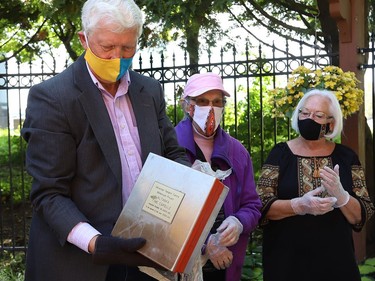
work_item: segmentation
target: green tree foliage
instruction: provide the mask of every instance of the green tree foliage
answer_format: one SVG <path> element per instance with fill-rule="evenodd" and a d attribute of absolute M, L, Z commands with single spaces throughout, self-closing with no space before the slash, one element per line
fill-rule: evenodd
<path fill-rule="evenodd" d="M 236 5 L 241 9 L 237 9 L 238 12 L 233 11 L 229 11 L 235 21 L 249 33 L 256 37 L 247 26 L 258 26 L 263 27 L 271 33 L 276 34 L 281 37 L 293 41 L 300 41 L 300 39 L 307 39 L 311 38 L 316 44 L 320 43 L 327 51 L 331 52 L 338 51 L 338 30 L 335 22 L 331 17 L 329 11 L 329 1 L 325 0 L 287 1 L 289 0 L 272 1 L 266 0 L 251 0 L 247 1 L 241 0 L 236 1 Z M 301 43 L 311 46 L 313 46 L 305 41 Z M 261 42 L 263 38 L 256 38 Z"/>
<path fill-rule="evenodd" d="M 300 42 L 304 45 L 317 48 L 318 50 L 323 49 L 327 52 L 332 53 L 339 53 L 339 31 L 335 20 L 331 17 L 330 10 L 330 1 L 324 0 L 310 0 L 300 1 L 278 0 L 234 0 L 236 7 L 240 7 L 241 9 L 228 10 L 232 17 L 237 23 L 240 26 L 259 41 L 262 42 L 264 38 L 257 37 L 248 27 L 251 26 L 259 26 L 267 29 L 269 33 L 277 34 L 281 38 Z M 365 15 L 367 15 L 369 30 L 375 32 L 374 10 L 375 4 L 375 0 L 368 0 L 365 5 Z M 333 65 L 339 65 L 338 58 L 333 58 Z M 342 6 L 346 1 L 339 1 Z M 312 43 L 307 43 L 309 38 Z"/>
<path fill-rule="evenodd" d="M 226 107 L 225 112 L 224 127 L 227 132 L 238 139 L 249 151 L 251 154 L 256 181 L 258 179 L 262 164 L 275 143 L 282 141 L 286 141 L 290 136 L 290 125 L 288 121 L 284 119 L 272 119 L 270 113 L 274 105 L 265 102 L 268 93 L 267 89 L 271 84 L 270 77 L 264 77 L 260 86 L 260 78 L 253 78 L 251 82 L 251 86 L 248 90 L 244 85 L 239 85 L 237 91 L 236 95 L 246 97 L 237 102 L 236 106 L 229 104 Z"/>
<path fill-rule="evenodd" d="M 0 131 L 0 184 L 1 204 L 11 201 L 14 203 L 18 203 L 22 202 L 27 198 L 28 198 L 31 186 L 31 177 L 26 173 L 23 165 L 25 156 L 24 143 L 19 135 L 19 131 L 12 135 L 8 135 L 8 130 L 4 129 Z M 23 190 L 25 186 L 27 190 Z"/>
<path fill-rule="evenodd" d="M 1 1 L 0 6 L 0 63 L 14 57 L 21 61 L 28 61 L 40 56 L 63 44 L 70 57 L 75 60 L 82 51 L 76 34 L 80 28 L 80 10 L 84 0 L 29 0 L 25 1 L 21 0 L 10 0 L 8 1 Z"/>
<path fill-rule="evenodd" d="M 166 43 L 173 40 L 180 40 L 182 46 L 189 54 L 190 64 L 195 65 L 198 63 L 199 55 L 199 49 L 201 45 L 201 39 L 205 42 L 207 46 L 215 45 L 215 41 L 222 36 L 222 32 L 220 26 L 220 13 L 224 11 L 231 1 L 225 0 L 218 0 L 214 1 L 204 0 L 191 0 L 187 1 L 173 0 L 166 1 L 152 0 L 136 0 L 137 4 L 145 11 L 146 17 L 146 26 L 144 31 L 143 44 L 151 47 Z"/>
<path fill-rule="evenodd" d="M 262 26 L 270 32 L 291 40 L 313 38 L 327 50 L 334 52 L 338 50 L 338 32 L 336 24 L 330 16 L 329 11 L 329 1 L 325 0 L 251 0 L 247 1 L 243 0 L 170 0 L 166 1 L 150 0 L 135 0 L 145 13 L 146 22 L 144 28 L 144 33 L 140 43 L 142 47 L 164 46 L 168 41 L 178 41 L 183 48 L 189 53 L 190 64 L 194 65 L 199 61 L 200 50 L 216 45 L 217 40 L 226 37 L 228 42 L 233 42 L 232 28 L 239 27 L 244 30 L 240 39 L 248 35 L 256 38 L 249 26 Z M 84 0 L 9 0 L 0 2 L 0 63 L 14 56 L 22 61 L 27 61 L 63 44 L 67 52 L 72 60 L 76 60 L 82 51 L 76 34 L 80 29 L 80 13 Z M 374 12 L 375 0 L 368 0 L 368 5 L 370 30 L 374 30 Z M 263 38 L 257 38 L 260 42 Z"/>

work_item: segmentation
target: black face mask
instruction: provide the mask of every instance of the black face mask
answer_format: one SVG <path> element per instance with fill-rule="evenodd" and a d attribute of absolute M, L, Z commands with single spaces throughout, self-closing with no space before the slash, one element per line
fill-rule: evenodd
<path fill-rule="evenodd" d="M 301 135 L 304 139 L 309 140 L 317 140 L 321 138 L 326 134 L 329 132 L 329 123 L 325 124 L 320 124 L 314 121 L 313 119 L 308 118 L 303 120 L 298 120 L 298 127 Z"/>

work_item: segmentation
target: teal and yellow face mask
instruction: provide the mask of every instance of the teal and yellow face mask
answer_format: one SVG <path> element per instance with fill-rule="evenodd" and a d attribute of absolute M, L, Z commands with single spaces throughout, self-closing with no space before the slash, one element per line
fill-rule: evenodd
<path fill-rule="evenodd" d="M 99 57 L 94 54 L 88 44 L 87 36 L 85 34 L 87 46 L 86 52 L 84 57 L 87 62 L 94 73 L 100 78 L 105 81 L 110 82 L 115 82 L 121 79 L 125 74 L 129 68 L 132 63 L 133 57 L 129 58 L 125 58 L 105 59 Z"/>

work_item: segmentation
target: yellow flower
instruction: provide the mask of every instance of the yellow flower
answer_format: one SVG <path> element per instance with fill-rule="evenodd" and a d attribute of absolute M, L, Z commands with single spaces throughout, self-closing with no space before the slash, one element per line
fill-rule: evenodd
<path fill-rule="evenodd" d="M 334 89 L 336 84 L 336 82 L 334 81 L 329 81 L 325 82 L 325 87 L 328 89 Z"/>
<path fill-rule="evenodd" d="M 358 111 L 363 102 L 363 98 L 364 94 L 362 89 L 358 88 L 359 80 L 355 77 L 355 73 L 349 71 L 345 72 L 339 67 L 330 65 L 323 68 L 324 69 L 311 70 L 304 66 L 300 66 L 295 69 L 288 80 L 285 88 L 275 88 L 269 92 L 269 97 L 276 107 L 272 111 L 272 117 L 291 117 L 290 115 L 299 101 L 306 91 L 313 88 L 330 90 L 334 92 L 340 104 L 344 118 Z"/>

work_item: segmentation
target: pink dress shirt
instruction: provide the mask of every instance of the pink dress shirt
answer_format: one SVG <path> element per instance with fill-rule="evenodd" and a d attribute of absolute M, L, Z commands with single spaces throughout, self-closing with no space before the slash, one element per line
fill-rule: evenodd
<path fill-rule="evenodd" d="M 127 200 L 140 172 L 142 166 L 140 142 L 137 126 L 133 110 L 127 93 L 130 82 L 129 71 L 121 80 L 117 91 L 114 97 L 108 92 L 107 92 L 88 67 L 88 70 L 95 85 L 99 88 L 106 106 L 112 123 L 116 138 L 120 155 L 122 170 L 122 200 L 124 205 Z M 101 234 L 88 223 L 81 222 L 75 226 L 69 234 L 67 240 L 81 249 L 88 252 L 88 246 L 91 239 L 95 236 Z"/>

